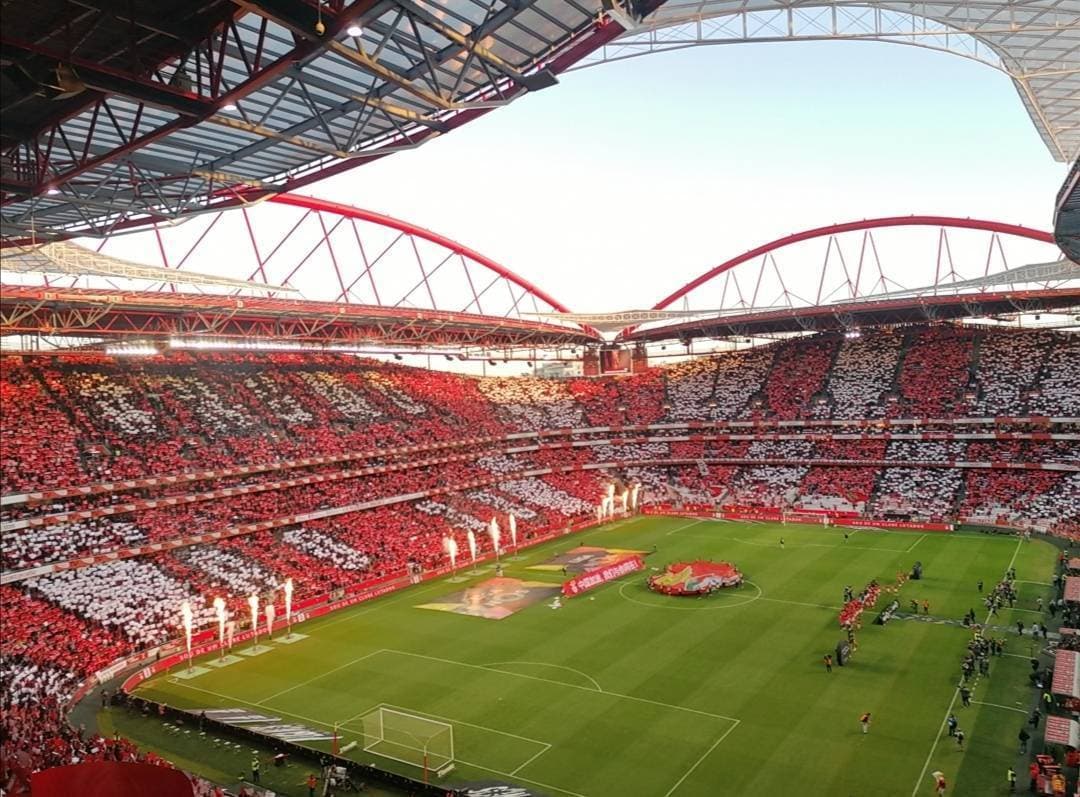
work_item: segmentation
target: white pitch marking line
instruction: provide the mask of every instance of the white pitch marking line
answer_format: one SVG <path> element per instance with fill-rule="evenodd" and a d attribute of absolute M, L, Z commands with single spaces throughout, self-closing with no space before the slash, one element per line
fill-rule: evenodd
<path fill-rule="evenodd" d="M 584 795 L 554 786 L 535 781 L 461 759 L 455 759 L 461 763 L 474 768 L 494 773 L 508 778 L 515 777 L 519 780 L 575 797 L 586 797 Z M 278 713 L 328 728 L 337 728 L 363 734 L 363 730 L 350 727 L 345 723 L 334 724 L 286 711 L 273 709 Z M 181 682 L 176 685 L 196 691 L 211 695 L 221 699 L 259 708 L 258 704 L 233 696 L 223 694 Z M 545 746 L 541 753 L 546 752 L 551 748 L 550 744 L 523 737 L 515 737 L 526 741 Z M 481 726 L 473 726 L 505 735 L 512 736 L 516 735 Z M 519 770 L 536 758 L 539 754 L 521 765 L 515 772 Z M 373 707 L 385 706 L 392 707 L 387 704 L 380 703 Z M 458 724 L 470 725 L 462 722 Z M 458 720 L 449 720 L 454 723 Z"/>
<path fill-rule="evenodd" d="M 670 536 L 679 531 L 699 524 L 705 521 L 703 520 L 696 520 L 689 523 L 684 524 L 666 532 L 666 536 Z"/>
<path fill-rule="evenodd" d="M 736 720 L 734 724 L 718 738 L 687 771 L 666 793 L 663 797 L 670 797 L 682 784 L 698 767 L 738 725 L 740 721 Z"/>
<path fill-rule="evenodd" d="M 544 748 L 539 751 L 523 763 L 509 773 L 511 777 L 515 776 L 522 770 L 542 755 L 551 749 L 552 745 L 548 744 L 545 744 Z"/>
<path fill-rule="evenodd" d="M 910 552 L 925 539 L 927 535 L 924 534 L 918 538 L 905 552 Z"/>
<path fill-rule="evenodd" d="M 818 543 L 790 543 L 791 547 L 799 548 L 804 547 L 815 547 L 831 549 L 836 549 L 843 548 L 855 551 L 877 551 L 895 553 L 906 553 L 910 549 L 897 549 L 852 545 L 839 544 L 829 545 Z M 759 547 L 776 548 L 779 546 L 774 543 L 763 543 L 745 540 L 738 538 L 729 538 L 735 541 L 744 544 Z"/>
<path fill-rule="evenodd" d="M 553 745 L 542 741 L 508 732 L 501 731 L 497 729 L 435 714 L 403 706 L 382 702 L 363 713 L 368 713 L 372 710 L 382 707 L 427 718 L 454 724 L 466 726 L 517 739 L 550 749 Z M 354 715 L 353 719 L 360 715 Z"/>
<path fill-rule="evenodd" d="M 260 705 L 296 689 L 307 685 L 315 681 L 367 659 L 384 651 L 382 648 L 359 657 L 318 675 L 280 691 L 265 698 L 256 705 Z"/>
<path fill-rule="evenodd" d="M 358 713 L 336 723 L 337 726 L 345 727 L 354 720 L 360 717 L 370 713 L 387 704 L 382 703 L 378 703 Z"/>
<path fill-rule="evenodd" d="M 380 707 L 400 710 L 459 725 L 471 727 L 505 736 L 538 745 L 541 749 L 511 772 L 507 773 L 457 758 L 455 760 L 468 766 L 502 775 L 507 778 L 516 777 L 527 782 L 577 797 L 585 797 L 560 788 L 518 777 L 517 773 L 552 748 L 552 744 L 488 727 L 413 709 L 388 703 L 380 703 L 371 708 L 352 717 L 349 721 Z M 346 727 L 347 722 L 342 722 L 340 727 Z"/>
<path fill-rule="evenodd" d="M 1025 710 L 1013 707 L 1006 706 L 994 703 L 972 700 L 971 702 L 975 704 L 995 707 L 1001 709 L 1013 711 L 1026 715 L 1028 714 Z"/>
<path fill-rule="evenodd" d="M 832 610 L 839 611 L 842 607 L 833 606 L 821 604 L 800 602 L 766 597 L 762 596 L 760 599 L 762 600 L 800 606 Z"/>
<path fill-rule="evenodd" d="M 505 661 L 492 663 L 479 666 L 503 672 L 499 667 L 505 665 L 523 664 L 526 665 L 550 667 L 565 670 L 579 675 L 592 683 L 595 687 L 596 691 L 600 692 L 604 691 L 596 680 L 582 671 L 567 666 L 542 662 L 520 661 Z"/>
<path fill-rule="evenodd" d="M 192 685 L 185 682 L 180 682 L 175 685 L 185 688 L 217 697 L 221 699 L 258 708 L 267 708 L 256 703 L 233 696 L 223 694 Z M 273 712 L 305 721 L 322 727 L 333 728 L 334 726 L 330 723 L 279 709 L 274 708 Z"/>
<path fill-rule="evenodd" d="M 561 788 L 519 776 L 515 776 L 505 772 L 476 764 L 460 759 L 456 760 L 471 767 L 493 773 L 508 778 L 514 778 L 519 781 L 539 786 L 542 788 L 551 790 L 574 797 L 586 797 L 584 795 Z"/>
<path fill-rule="evenodd" d="M 948 718 L 954 708 L 955 702 L 959 695 L 960 687 L 956 686 L 955 690 L 935 736 L 933 743 L 913 788 L 912 797 L 916 797 L 920 789 L 921 784 L 937 747 Z M 1023 543 L 1022 538 L 1018 542 L 1006 571 L 1012 568 Z M 987 625 L 992 614 L 988 613 L 983 625 Z"/>
<path fill-rule="evenodd" d="M 548 683 L 563 687 L 596 693 L 592 688 L 509 671 L 501 670 L 492 670 L 484 666 L 411 652 L 387 648 L 385 652 L 425 659 L 470 668 L 483 670 L 487 672 L 497 672 L 510 676 Z M 612 697 L 650 704 L 666 708 L 700 715 L 732 722 L 740 722 L 737 718 L 713 713 L 697 709 L 665 703 L 651 699 L 607 691 L 597 693 Z"/>

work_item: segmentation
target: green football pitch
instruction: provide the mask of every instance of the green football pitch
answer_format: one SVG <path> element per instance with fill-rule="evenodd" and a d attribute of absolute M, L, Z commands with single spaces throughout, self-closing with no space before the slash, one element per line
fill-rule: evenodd
<path fill-rule="evenodd" d="M 1015 622 L 1038 620 L 1034 600 L 1049 597 L 1056 550 L 1048 543 L 1007 536 L 859 530 L 845 540 L 843 529 L 647 517 L 625 520 L 530 549 L 506 564 L 506 576 L 558 585 L 562 572 L 527 569 L 579 545 L 649 551 L 645 570 L 550 608 L 546 599 L 498 620 L 419 608 L 493 576 L 490 568 L 466 582 L 433 581 L 297 626 L 307 638 L 187 679 L 168 672 L 140 686 L 137 695 L 189 709 L 242 708 L 323 730 L 339 725 L 341 745 L 359 741 L 348 756 L 420 778 L 421 769 L 365 751 L 361 718 L 379 705 L 452 725 L 455 763 L 445 783 L 509 782 L 552 797 L 689 797 L 693 795 L 931 795 L 931 771 L 945 772 L 953 795 L 1005 794 L 1005 768 L 1015 762 L 1016 736 L 1034 696 L 1027 678 L 1034 641 L 1016 635 Z M 873 626 L 874 611 L 866 615 L 851 665 L 826 672 L 821 659 L 842 637 L 837 618 L 845 584 L 860 590 L 871 578 L 890 585 L 918 559 L 924 565 L 924 579 L 905 583 L 899 595 L 904 611 L 912 599 L 929 601 L 929 616 Z M 1007 652 L 974 687 L 973 706 L 961 707 L 956 690 L 960 663 L 971 633 L 956 622 L 969 609 L 986 618 L 976 582 L 994 585 L 1011 565 L 1017 570 L 1021 600 L 994 619 Z M 647 590 L 643 575 L 670 562 L 699 558 L 733 561 L 748 579 L 742 587 L 701 599 L 660 596 Z M 942 729 L 948 710 L 955 711 L 968 742 L 962 752 Z M 867 711 L 874 717 L 869 734 L 862 734 L 858 718 Z M 145 731 L 166 755 L 171 743 Z M 117 724 L 140 739 L 140 723 Z M 329 751 L 330 742 L 311 742 L 312 747 Z M 204 760 L 196 748 L 186 758 Z"/>

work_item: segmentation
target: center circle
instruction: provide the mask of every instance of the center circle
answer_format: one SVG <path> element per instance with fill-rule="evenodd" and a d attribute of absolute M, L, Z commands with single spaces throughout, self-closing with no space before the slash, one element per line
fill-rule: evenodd
<path fill-rule="evenodd" d="M 752 581 L 744 580 L 743 584 L 751 586 L 757 593 L 746 597 L 736 602 L 727 602 L 716 605 L 675 605 L 681 603 L 688 603 L 692 601 L 696 604 L 711 602 L 719 596 L 715 593 L 707 597 L 693 599 L 684 597 L 667 596 L 645 589 L 643 594 L 656 597 L 660 600 L 655 602 L 638 599 L 625 593 L 626 588 L 632 586 L 632 582 L 623 583 L 619 589 L 619 595 L 625 600 L 651 608 L 697 611 L 728 609 L 746 605 L 760 599 L 763 595 L 762 589 Z"/>

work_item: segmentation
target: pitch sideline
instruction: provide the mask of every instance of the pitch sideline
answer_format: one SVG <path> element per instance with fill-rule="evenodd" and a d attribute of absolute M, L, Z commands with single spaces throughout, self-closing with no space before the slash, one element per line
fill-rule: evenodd
<path fill-rule="evenodd" d="M 954 690 L 952 697 L 935 735 L 933 743 L 915 783 L 912 792 L 912 797 L 916 797 L 920 789 L 921 784 L 940 740 L 948 718 L 952 712 L 961 689 L 958 685 Z M 1013 566 L 1023 544 L 1022 537 L 1018 542 L 1008 566 L 1006 568 L 1006 574 Z M 982 625 L 989 623 L 990 613 Z"/>

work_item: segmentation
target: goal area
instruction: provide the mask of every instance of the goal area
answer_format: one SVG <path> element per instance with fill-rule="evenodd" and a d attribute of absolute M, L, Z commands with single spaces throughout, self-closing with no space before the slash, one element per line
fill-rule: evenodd
<path fill-rule="evenodd" d="M 378 756 L 423 769 L 426 782 L 428 773 L 432 772 L 442 778 L 454 768 L 454 753 L 453 726 L 449 723 L 387 707 L 377 707 L 360 718 L 363 735 L 363 749 Z"/>

